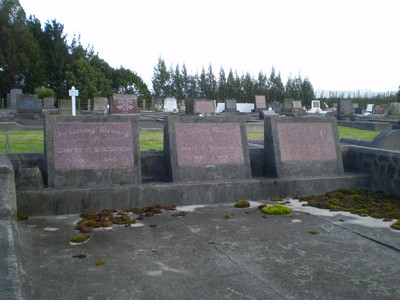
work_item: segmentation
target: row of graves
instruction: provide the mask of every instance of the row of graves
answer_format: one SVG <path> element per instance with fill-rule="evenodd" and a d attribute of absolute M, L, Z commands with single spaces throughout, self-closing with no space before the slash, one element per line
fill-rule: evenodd
<path fill-rule="evenodd" d="M 21 89 L 11 89 L 7 101 L 8 105 L 7 108 L 11 110 L 15 110 L 19 116 L 24 116 L 41 115 L 44 110 L 48 111 L 53 114 L 66 115 L 72 115 L 73 99 L 59 99 L 57 107 L 53 98 L 38 99 L 36 95 L 30 94 L 23 94 Z M 96 114 L 104 114 L 110 112 L 116 114 L 129 114 L 138 113 L 138 99 L 137 95 L 127 94 L 114 94 L 110 97 L 94 97 L 92 104 L 89 99 L 87 106 L 87 111 Z M 76 89 L 74 92 L 78 92 Z"/>
<path fill-rule="evenodd" d="M 29 176 L 23 176 L 24 170 L 20 170 L 18 177 L 26 180 L 17 180 L 17 195 L 19 211 L 33 215 L 73 213 L 90 210 L 144 206 L 159 204 L 199 204 L 235 201 L 239 199 L 255 200 L 273 196 L 300 196 L 326 192 L 342 187 L 361 187 L 367 184 L 369 177 L 365 175 L 345 174 L 338 137 L 336 118 L 315 116 L 302 117 L 296 116 L 271 116 L 264 119 L 264 147 L 250 147 L 247 141 L 245 116 L 232 114 L 222 114 L 211 116 L 201 116 L 194 113 L 209 107 L 211 101 L 194 100 L 186 106 L 193 114 L 169 114 L 164 119 L 164 145 L 162 151 L 140 151 L 139 140 L 139 114 L 118 114 L 69 116 L 45 114 L 45 152 L 42 166 L 26 168 L 25 172 L 31 172 Z M 43 178 L 43 183 L 31 183 L 32 178 Z M 32 170 L 38 174 L 33 177 Z"/>

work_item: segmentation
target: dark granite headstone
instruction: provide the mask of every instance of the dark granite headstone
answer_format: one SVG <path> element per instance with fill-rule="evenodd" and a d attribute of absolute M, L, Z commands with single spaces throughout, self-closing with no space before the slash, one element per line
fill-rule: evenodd
<path fill-rule="evenodd" d="M 134 115 L 84 116 L 73 117 L 69 116 L 58 116 L 46 114 L 45 123 L 45 150 L 48 174 L 48 183 L 50 187 L 75 187 L 135 184 L 141 182 L 138 116 Z"/>
<path fill-rule="evenodd" d="M 164 151 L 169 175 L 172 181 L 178 182 L 239 179 L 251 177 L 251 173 L 249 157 L 247 147 L 246 126 L 244 118 L 236 116 L 214 117 L 180 116 L 169 116 L 165 119 L 164 130 Z"/>
<path fill-rule="evenodd" d="M 200 114 L 207 115 L 214 114 L 215 112 L 215 102 L 214 100 L 202 99 L 187 99 L 185 102 L 185 113 L 193 115 L 194 114 Z"/>
<path fill-rule="evenodd" d="M 265 174 L 269 176 L 286 177 L 311 176 L 325 176 L 343 174 L 343 165 L 338 135 L 336 119 L 331 117 L 273 117 L 264 119 L 264 132 Z"/>
<path fill-rule="evenodd" d="M 281 112 L 284 108 L 284 104 L 280 102 L 276 101 L 272 104 L 271 108 L 272 106 L 272 110 L 276 112 L 277 113 Z"/>
<path fill-rule="evenodd" d="M 41 100 L 36 97 L 36 95 L 24 94 L 18 94 L 17 97 L 17 113 L 41 113 L 42 111 L 42 105 Z"/>
<path fill-rule="evenodd" d="M 225 107 L 224 112 L 238 112 L 237 107 L 237 103 L 236 99 L 226 99 L 225 102 Z"/>
<path fill-rule="evenodd" d="M 355 109 L 355 114 L 362 114 L 363 112 L 363 111 L 362 107 L 358 107 L 356 108 Z"/>
<path fill-rule="evenodd" d="M 350 99 L 341 99 L 339 100 L 338 109 L 338 113 L 339 115 L 350 116 L 353 114 L 353 107 L 352 100 Z"/>
<path fill-rule="evenodd" d="M 131 94 L 113 94 L 112 98 L 111 99 L 111 112 L 114 114 L 134 114 L 138 113 L 138 99 L 137 95 Z"/>

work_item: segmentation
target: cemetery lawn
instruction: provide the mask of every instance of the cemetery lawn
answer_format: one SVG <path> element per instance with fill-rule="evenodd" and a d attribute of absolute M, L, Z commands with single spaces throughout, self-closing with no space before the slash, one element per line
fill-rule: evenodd
<path fill-rule="evenodd" d="M 19 153 L 23 152 L 32 153 L 37 153 L 44 152 L 44 142 L 43 131 L 39 130 L 35 131 L 0 131 L 0 153 Z M 163 131 L 140 131 L 140 150 L 163 150 Z M 357 129 L 343 126 L 338 126 L 339 136 L 341 138 L 351 138 L 372 141 L 381 131 L 373 131 Z M 264 140 L 264 132 L 248 132 L 248 139 L 255 139 Z"/>

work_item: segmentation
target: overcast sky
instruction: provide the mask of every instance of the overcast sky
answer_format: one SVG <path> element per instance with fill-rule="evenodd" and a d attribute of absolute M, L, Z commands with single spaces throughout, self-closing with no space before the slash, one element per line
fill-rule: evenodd
<path fill-rule="evenodd" d="M 19 0 L 27 15 L 35 15 L 44 26 L 46 21 L 55 19 L 63 25 L 69 42 L 73 35 L 80 35 L 83 46 L 92 45 L 99 56 L 115 68 L 122 66 L 136 72 L 151 87 L 151 79 L 159 57 L 163 58 L 168 67 L 185 64 L 190 74 L 200 73 L 203 66 L 207 72 L 210 62 L 217 77 L 221 66 L 228 74 L 230 67 L 240 75 L 248 72 L 256 78 L 261 70 L 269 76 L 272 66 L 280 73 L 284 84 L 289 76 L 308 77 L 315 90 L 355 90 L 368 89 L 377 92 L 398 91 L 400 83 L 400 49 L 398 13 L 400 9 L 400 0 L 228 0 L 205 0 L 199 1 L 179 0 Z"/>

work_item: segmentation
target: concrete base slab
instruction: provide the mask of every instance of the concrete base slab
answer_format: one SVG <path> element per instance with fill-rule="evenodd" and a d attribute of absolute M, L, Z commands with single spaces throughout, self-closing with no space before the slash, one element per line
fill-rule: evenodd
<path fill-rule="evenodd" d="M 26 221 L 18 223 L 22 241 L 22 251 L 25 258 L 25 269 L 28 275 L 33 299 L 349 299 L 400 299 L 399 272 L 400 251 L 397 241 L 400 233 L 388 228 L 365 227 L 362 235 L 345 221 L 337 225 L 334 217 L 312 215 L 295 209 L 291 215 L 263 217 L 262 213 L 255 207 L 243 209 L 234 208 L 232 203 L 220 205 L 211 205 L 196 209 L 183 217 L 173 217 L 173 211 L 141 220 L 142 227 L 128 227 L 113 225 L 110 230 L 95 230 L 87 243 L 79 245 L 69 245 L 69 239 L 75 234 L 74 225 L 80 218 L 76 215 L 33 217 Z M 104 260 L 104 265 L 96 266 L 99 259 Z M 223 216 L 228 213 L 233 215 L 228 219 Z M 262 200 L 259 204 L 273 204 Z M 73 257 L 84 254 L 85 258 Z M 371 239 L 370 235 L 378 239 Z"/>
<path fill-rule="evenodd" d="M 244 199 L 252 200 L 267 199 L 273 197 L 297 197 L 311 195 L 317 195 L 342 188 L 368 188 L 370 183 L 370 176 L 358 173 L 354 174 L 347 173 L 341 176 L 288 178 L 256 178 L 224 181 L 190 182 L 182 184 L 153 182 L 139 185 L 128 185 L 109 187 L 85 189 L 71 188 L 49 188 L 34 190 L 17 190 L 17 200 L 18 212 L 31 216 L 36 215 L 48 215 L 78 213 L 85 211 L 98 210 L 109 208 L 120 209 L 130 207 L 141 207 L 159 204 L 170 204 L 179 205 L 224 203 Z"/>

